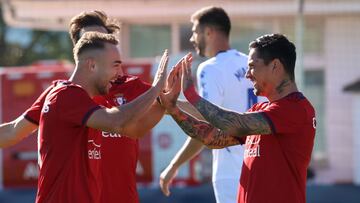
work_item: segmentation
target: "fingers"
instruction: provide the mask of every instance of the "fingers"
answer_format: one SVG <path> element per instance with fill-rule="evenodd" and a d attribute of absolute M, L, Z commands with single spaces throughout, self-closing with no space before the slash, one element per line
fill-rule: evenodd
<path fill-rule="evenodd" d="M 170 195 L 169 186 L 169 182 L 164 180 L 164 179 L 161 178 L 160 181 L 160 187 L 162 191 L 165 196 L 169 196 Z"/>
<path fill-rule="evenodd" d="M 181 68 L 181 65 L 182 61 L 186 60 L 186 57 L 187 59 L 190 55 L 192 58 L 192 55 L 190 51 L 188 54 L 187 54 L 178 61 L 174 67 L 179 68 Z"/>
<path fill-rule="evenodd" d="M 164 82 L 166 77 L 166 73 L 168 61 L 169 59 L 168 52 L 169 51 L 165 50 L 161 58 L 156 74 L 154 78 L 153 85 L 154 86 L 159 83 L 161 83 L 158 85 L 163 86 L 164 84 Z"/>
<path fill-rule="evenodd" d="M 166 92 L 170 90 L 169 89 L 173 86 L 174 82 L 176 79 L 178 72 L 178 70 L 173 67 L 169 74 L 167 78 L 167 83 L 165 89 Z"/>
<path fill-rule="evenodd" d="M 168 50 L 166 49 L 164 52 L 160 62 L 160 67 L 162 71 L 166 72 L 166 70 L 169 58 L 168 54 Z"/>

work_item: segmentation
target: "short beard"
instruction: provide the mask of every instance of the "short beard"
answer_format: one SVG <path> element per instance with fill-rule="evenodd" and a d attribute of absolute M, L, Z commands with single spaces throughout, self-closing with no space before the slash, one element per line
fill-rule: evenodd
<path fill-rule="evenodd" d="M 260 90 L 254 88 L 253 91 L 254 95 L 259 96 L 260 96 L 261 92 Z"/>
<path fill-rule="evenodd" d="M 101 95 L 107 95 L 109 93 L 109 89 L 108 91 L 107 86 L 103 87 L 97 87 L 98 94 Z"/>
<path fill-rule="evenodd" d="M 206 45 L 203 39 L 198 43 L 197 47 L 198 49 L 198 55 L 202 57 L 205 57 L 205 53 Z"/>

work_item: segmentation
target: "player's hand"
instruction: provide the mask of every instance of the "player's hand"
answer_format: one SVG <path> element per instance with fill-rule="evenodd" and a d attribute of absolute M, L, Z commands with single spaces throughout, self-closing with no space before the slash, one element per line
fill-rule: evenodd
<path fill-rule="evenodd" d="M 165 50 L 162 56 L 156 73 L 153 81 L 152 86 L 159 89 L 159 91 L 163 89 L 165 84 L 166 74 L 167 67 L 169 58 L 168 54 L 168 50 Z"/>
<path fill-rule="evenodd" d="M 160 175 L 160 187 L 162 191 L 165 196 L 169 196 L 170 194 L 169 187 L 171 183 L 177 174 L 178 173 L 178 169 L 169 165 Z"/>
<path fill-rule="evenodd" d="M 166 84 L 165 90 L 160 94 L 161 101 L 163 106 L 166 108 L 168 113 L 169 113 L 176 107 L 176 103 L 181 90 L 181 79 L 182 63 L 185 59 L 186 56 L 180 60 L 179 61 L 172 69 L 167 79 Z"/>
<path fill-rule="evenodd" d="M 191 72 L 191 67 L 193 59 L 192 54 L 190 53 L 186 55 L 185 60 L 183 60 L 181 66 L 182 64 L 182 79 L 181 77 L 182 83 L 182 91 L 184 92 L 188 87 L 193 86 L 194 86 L 194 84 Z"/>

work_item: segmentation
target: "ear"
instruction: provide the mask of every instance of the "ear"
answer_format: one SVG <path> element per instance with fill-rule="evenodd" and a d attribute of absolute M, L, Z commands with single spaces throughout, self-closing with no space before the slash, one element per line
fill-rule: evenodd
<path fill-rule="evenodd" d="M 204 30 L 203 32 L 205 36 L 211 36 L 212 32 L 213 32 L 213 28 L 210 26 L 206 26 L 205 25 Z"/>
<path fill-rule="evenodd" d="M 272 70 L 274 71 L 278 71 L 280 67 L 281 69 L 282 65 L 279 59 L 275 58 L 271 63 L 272 63 Z"/>
<path fill-rule="evenodd" d="M 96 67 L 95 59 L 91 57 L 90 57 L 86 59 L 86 63 L 88 70 L 92 72 L 95 71 Z"/>

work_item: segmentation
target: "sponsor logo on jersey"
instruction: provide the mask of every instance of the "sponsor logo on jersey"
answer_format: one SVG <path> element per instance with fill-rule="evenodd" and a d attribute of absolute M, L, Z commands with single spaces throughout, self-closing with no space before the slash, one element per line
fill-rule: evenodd
<path fill-rule="evenodd" d="M 254 137 L 250 137 L 246 139 L 246 149 L 244 151 L 244 158 L 259 157 L 260 157 L 260 144 L 261 136 L 258 136 Z"/>
<path fill-rule="evenodd" d="M 116 101 L 117 105 L 120 105 L 118 106 L 125 104 L 126 103 L 126 99 L 123 97 L 116 97 Z"/>
<path fill-rule="evenodd" d="M 88 140 L 89 147 L 88 152 L 88 158 L 91 159 L 97 159 L 95 160 L 101 159 L 101 145 L 96 143 L 94 140 Z"/>
<path fill-rule="evenodd" d="M 102 137 L 107 138 L 119 138 L 123 136 L 117 133 L 113 133 L 102 131 Z"/>
<path fill-rule="evenodd" d="M 48 113 L 49 111 L 49 102 L 45 101 L 43 106 L 42 111 L 44 113 Z"/>
<path fill-rule="evenodd" d="M 260 145 L 259 145 L 254 148 L 249 148 L 244 150 L 244 158 L 259 157 L 260 157 Z"/>
<path fill-rule="evenodd" d="M 126 103 L 127 103 L 127 102 L 126 98 L 122 95 L 124 94 L 118 94 L 114 95 L 115 99 L 114 97 L 114 103 L 118 106 L 120 106 Z"/>

